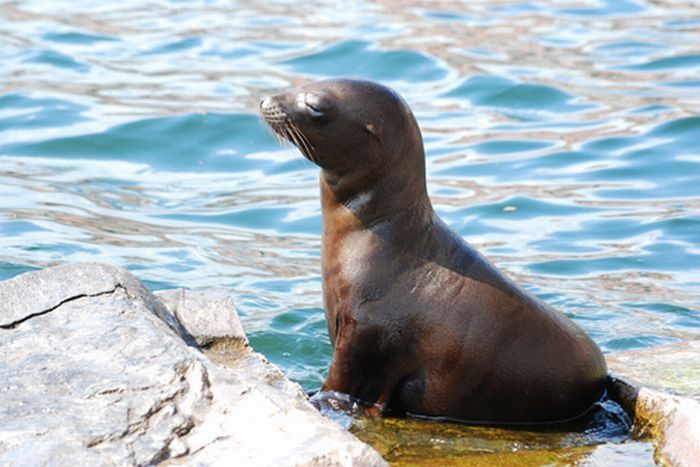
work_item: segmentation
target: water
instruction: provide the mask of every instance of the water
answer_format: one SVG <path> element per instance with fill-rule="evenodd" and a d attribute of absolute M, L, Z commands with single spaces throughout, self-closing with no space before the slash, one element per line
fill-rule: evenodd
<path fill-rule="evenodd" d="M 177 287 L 227 287 L 233 291 L 252 344 L 310 391 L 322 383 L 331 352 L 322 312 L 319 252 L 321 224 L 316 169 L 292 148 L 281 148 L 259 121 L 258 104 L 262 97 L 316 78 L 350 75 L 380 80 L 398 90 L 413 108 L 425 137 L 430 194 L 441 217 L 524 286 L 573 317 L 608 354 L 698 338 L 700 330 L 700 5 L 672 0 L 533 1 L 349 2 L 339 11 L 337 2 L 136 0 L 131 2 L 11 1 L 0 6 L 0 279 L 66 261 L 100 261 L 126 266 L 154 289 Z"/>
<path fill-rule="evenodd" d="M 643 440 L 631 440 L 625 422 L 629 421 L 624 411 L 613 403 L 610 408 L 598 407 L 595 414 L 585 422 L 561 427 L 531 431 L 525 428 L 515 430 L 496 427 L 482 427 L 408 419 L 382 418 L 358 418 L 350 429 L 361 439 L 369 443 L 394 467 L 425 465 L 484 466 L 521 465 L 652 465 L 653 456 L 650 443 Z"/>
<path fill-rule="evenodd" d="M 359 438 L 371 445 L 394 467 L 425 465 L 485 465 L 653 465 L 653 446 L 646 437 L 630 435 L 631 419 L 620 405 L 608 400 L 596 403 L 586 416 L 569 423 L 536 427 L 516 427 L 474 426 L 426 417 L 416 418 L 368 417 L 359 415 L 369 405 L 344 394 L 327 391 L 315 393 L 309 400 L 325 415 L 346 427 Z"/>

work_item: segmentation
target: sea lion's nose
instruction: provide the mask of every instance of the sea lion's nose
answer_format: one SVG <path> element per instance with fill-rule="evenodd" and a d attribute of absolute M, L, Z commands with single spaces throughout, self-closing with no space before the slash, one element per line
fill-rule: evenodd
<path fill-rule="evenodd" d="M 263 99 L 260 104 L 260 109 L 263 116 L 267 122 L 273 124 L 282 121 L 287 118 L 287 113 L 280 102 L 280 95 L 272 95 Z"/>
<path fill-rule="evenodd" d="M 260 103 L 260 109 L 264 111 L 265 109 L 270 107 L 271 96 L 266 96 L 268 97 L 263 98 Z"/>

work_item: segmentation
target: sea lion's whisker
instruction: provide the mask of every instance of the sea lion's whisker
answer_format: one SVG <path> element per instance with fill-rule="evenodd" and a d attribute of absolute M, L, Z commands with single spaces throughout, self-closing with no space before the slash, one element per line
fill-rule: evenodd
<path fill-rule="evenodd" d="M 289 147 L 290 141 L 284 137 L 284 136 L 274 129 L 272 129 L 272 133 L 273 137 L 285 147 Z"/>
<path fill-rule="evenodd" d="M 316 162 L 314 158 L 307 139 L 303 135 L 297 126 L 292 123 L 294 122 L 289 122 L 287 127 L 294 140 L 295 144 L 299 147 L 300 151 L 314 162 Z"/>
<path fill-rule="evenodd" d="M 297 139 L 297 137 L 292 126 L 288 124 L 286 124 L 284 128 L 285 133 L 292 143 L 304 154 L 304 149 L 303 147 Z"/>
<path fill-rule="evenodd" d="M 261 117 L 261 122 L 265 124 L 263 125 L 268 133 L 273 137 L 281 144 L 285 146 L 289 144 L 288 140 L 284 138 L 284 136 L 280 134 L 279 130 L 277 127 L 277 122 L 273 122 L 269 121 L 266 117 Z"/>
<path fill-rule="evenodd" d="M 298 125 L 294 124 L 294 127 L 300 139 L 304 142 L 308 152 L 309 157 L 314 163 L 318 164 L 318 159 L 317 154 L 315 148 L 308 138 L 299 127 Z"/>
<path fill-rule="evenodd" d="M 301 143 L 304 145 L 305 151 L 304 151 L 311 160 L 314 163 L 318 164 L 318 160 L 316 156 L 316 152 L 314 147 L 310 142 L 308 138 L 298 126 L 293 124 L 292 127 Z"/>

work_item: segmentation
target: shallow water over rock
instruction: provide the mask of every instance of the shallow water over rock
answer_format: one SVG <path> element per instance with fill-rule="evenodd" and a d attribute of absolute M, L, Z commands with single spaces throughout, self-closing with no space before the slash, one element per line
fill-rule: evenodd
<path fill-rule="evenodd" d="M 323 414 L 349 429 L 359 438 L 371 445 L 390 463 L 397 466 L 408 465 L 590 465 L 604 459 L 609 463 L 622 463 L 628 465 L 653 465 L 655 447 L 649 432 L 637 420 L 633 420 L 621 405 L 609 398 L 598 403 L 583 417 L 567 423 L 527 426 L 478 425 L 429 417 L 398 417 L 376 418 L 366 416 L 367 404 L 344 394 L 328 391 L 315 393 L 310 400 Z"/>
<path fill-rule="evenodd" d="M 649 439 L 635 437 L 627 430 L 617 431 L 603 427 L 590 429 L 569 427 L 559 430 L 518 430 L 490 427 L 482 427 L 403 419 L 361 419 L 350 430 L 362 440 L 372 445 L 387 461 L 396 466 L 411 465 L 590 465 L 653 465 L 653 447 Z"/>

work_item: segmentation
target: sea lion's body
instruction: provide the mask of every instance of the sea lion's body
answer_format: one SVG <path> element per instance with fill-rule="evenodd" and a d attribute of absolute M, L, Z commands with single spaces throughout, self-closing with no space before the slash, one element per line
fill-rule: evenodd
<path fill-rule="evenodd" d="M 296 91 L 266 99 L 262 104 L 263 112 L 274 130 L 293 141 L 305 155 L 323 168 L 320 177 L 323 219 L 323 285 L 326 316 L 334 352 L 329 374 L 322 389 L 346 393 L 394 413 L 405 413 L 490 423 L 530 423 L 563 421 L 583 414 L 599 397 L 605 384 L 606 366 L 600 350 L 578 326 L 513 283 L 437 217 L 427 196 L 422 139 L 417 124 L 406 104 L 392 91 L 374 83 L 349 80 L 332 80 L 311 84 Z"/>

